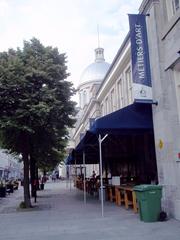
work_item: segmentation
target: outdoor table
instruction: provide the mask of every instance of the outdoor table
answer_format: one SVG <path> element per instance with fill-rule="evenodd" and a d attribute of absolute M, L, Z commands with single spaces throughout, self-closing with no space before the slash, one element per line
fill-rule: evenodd
<path fill-rule="evenodd" d="M 116 200 L 115 193 L 115 187 L 116 186 L 112 185 L 106 184 L 108 185 L 105 185 L 107 190 L 107 194 L 108 200 L 110 200 L 112 202 Z"/>
<path fill-rule="evenodd" d="M 117 205 L 121 205 L 122 202 L 126 203 L 125 204 L 125 208 L 128 209 L 129 209 L 130 204 L 133 208 L 133 210 L 136 214 L 138 210 L 136 198 L 136 195 L 133 189 L 133 186 L 129 186 L 127 185 L 123 186 L 119 185 L 121 186 L 116 186 L 116 201 Z"/>
<path fill-rule="evenodd" d="M 121 206 L 123 202 L 124 203 L 125 202 L 124 195 L 124 189 L 120 188 L 120 186 L 115 186 L 115 201 L 117 205 Z"/>

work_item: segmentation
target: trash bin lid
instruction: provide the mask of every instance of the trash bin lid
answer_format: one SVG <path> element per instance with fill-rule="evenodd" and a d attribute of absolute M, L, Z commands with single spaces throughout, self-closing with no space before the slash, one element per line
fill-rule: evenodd
<path fill-rule="evenodd" d="M 144 192 L 142 191 L 156 190 L 161 190 L 162 188 L 162 186 L 158 185 L 144 184 L 140 184 L 142 185 L 138 185 L 134 186 L 133 190 L 135 191 Z"/>

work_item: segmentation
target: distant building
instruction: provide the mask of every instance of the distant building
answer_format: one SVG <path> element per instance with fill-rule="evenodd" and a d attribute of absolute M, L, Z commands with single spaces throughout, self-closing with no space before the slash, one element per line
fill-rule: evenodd
<path fill-rule="evenodd" d="M 18 158 L 12 155 L 7 153 L 4 149 L 0 149 L 0 180 L 16 179 L 20 179 L 22 177 L 23 173 L 23 168 L 22 163 L 20 163 Z"/>

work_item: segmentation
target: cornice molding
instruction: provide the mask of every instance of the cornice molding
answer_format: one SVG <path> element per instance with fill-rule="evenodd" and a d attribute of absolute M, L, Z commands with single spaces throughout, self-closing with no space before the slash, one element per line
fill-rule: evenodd
<path fill-rule="evenodd" d="M 126 41 L 126 44 L 122 45 L 120 49 L 121 51 L 118 52 L 118 56 L 116 60 L 113 65 L 113 67 L 104 81 L 102 85 L 101 85 L 97 94 L 97 99 L 100 103 L 103 97 L 103 95 L 108 88 L 112 78 L 120 65 L 123 61 L 129 52 L 130 50 L 130 44 L 129 37 Z"/>
<path fill-rule="evenodd" d="M 91 84 L 92 85 L 97 84 L 101 84 L 102 80 L 91 80 L 93 81 L 88 81 L 81 84 L 77 87 L 77 91 L 81 89 L 81 88 L 86 86 L 87 85 Z"/>
<path fill-rule="evenodd" d="M 141 4 L 139 8 L 139 13 L 146 13 L 149 8 L 150 8 L 151 4 L 156 4 L 160 2 L 160 0 L 144 0 Z"/>

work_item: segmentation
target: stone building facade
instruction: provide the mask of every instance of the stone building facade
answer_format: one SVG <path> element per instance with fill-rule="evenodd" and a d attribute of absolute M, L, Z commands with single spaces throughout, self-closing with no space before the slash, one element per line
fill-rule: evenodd
<path fill-rule="evenodd" d="M 159 183 L 164 187 L 162 204 L 165 210 L 180 220 L 180 153 L 180 107 L 179 109 L 180 101 L 180 40 L 180 0 L 156 0 L 152 1 L 143 1 L 139 11 L 150 15 L 147 19 L 148 36 L 149 46 L 150 60 L 152 80 L 153 98 L 158 104 L 157 106 L 153 106 L 153 111 L 154 131 L 156 147 L 156 153 Z"/>
<path fill-rule="evenodd" d="M 153 100 L 158 105 L 152 105 L 153 112 L 154 134 L 159 184 L 163 185 L 163 196 L 162 203 L 163 209 L 176 218 L 180 220 L 180 39 L 180 0 L 144 0 L 139 9 L 139 13 L 147 15 L 146 19 L 148 39 L 152 85 Z M 127 35 L 111 65 L 103 68 L 103 72 L 99 78 L 94 78 L 97 72 L 102 70 L 97 68 L 94 73 L 87 72 L 91 78 L 87 81 L 82 78 L 78 89 L 80 96 L 80 110 L 78 114 L 78 120 L 73 135 L 73 139 L 75 146 L 79 143 L 82 134 L 89 129 L 91 121 L 99 117 L 115 111 L 133 103 L 133 92 L 131 58 L 131 46 L 129 33 Z M 103 52 L 100 47 L 100 61 L 104 62 Z"/>

